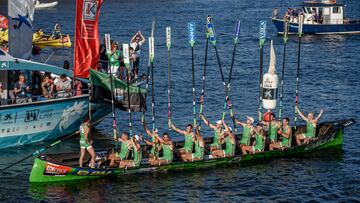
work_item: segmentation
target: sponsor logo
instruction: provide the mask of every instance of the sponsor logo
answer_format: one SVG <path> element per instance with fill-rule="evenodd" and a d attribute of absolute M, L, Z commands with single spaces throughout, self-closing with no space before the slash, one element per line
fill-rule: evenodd
<path fill-rule="evenodd" d="M 83 19 L 86 20 L 92 20 L 94 21 L 96 17 L 97 5 L 96 1 L 94 0 L 85 0 L 83 4 Z"/>
<path fill-rule="evenodd" d="M 44 171 L 43 175 L 54 176 L 64 176 L 72 169 L 69 167 L 56 165 L 56 164 L 47 163 Z"/>
<path fill-rule="evenodd" d="M 88 169 L 76 169 L 73 173 L 74 175 L 85 176 L 107 176 L 112 174 L 115 172 L 112 170 L 104 170 Z"/>

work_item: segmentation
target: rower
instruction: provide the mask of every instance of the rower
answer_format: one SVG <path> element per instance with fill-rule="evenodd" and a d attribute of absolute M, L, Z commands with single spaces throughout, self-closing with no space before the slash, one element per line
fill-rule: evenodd
<path fill-rule="evenodd" d="M 275 116 L 275 114 L 274 113 L 270 113 L 270 121 L 266 123 L 268 126 L 268 135 L 270 142 L 270 143 L 274 143 L 277 142 L 277 132 L 280 127 L 281 123 L 280 122 L 280 126 L 278 121 L 276 121 Z"/>
<path fill-rule="evenodd" d="M 220 142 L 221 144 L 225 143 L 225 149 L 223 150 L 214 150 L 212 153 L 212 157 L 215 158 L 219 158 L 232 157 L 235 155 L 236 141 L 235 135 L 233 133 L 231 127 L 227 126 L 224 120 L 222 120 L 222 121 L 223 126 L 224 124 L 225 130 L 221 137 L 220 138 Z"/>
<path fill-rule="evenodd" d="M 80 127 L 80 151 L 79 166 L 82 167 L 83 167 L 83 161 L 85 156 L 86 150 L 88 151 L 91 157 L 90 166 L 90 168 L 94 168 L 95 166 L 95 159 L 96 157 L 95 152 L 92 146 L 93 141 L 92 140 L 89 134 L 90 130 L 90 121 L 88 117 L 85 117 L 84 121 L 83 122 Z"/>
<path fill-rule="evenodd" d="M 265 140 L 264 131 L 260 123 L 259 122 L 256 126 L 255 131 L 256 135 L 255 136 L 255 140 L 253 143 L 253 145 L 243 146 L 241 148 L 243 156 L 244 154 L 245 156 L 248 152 L 253 154 L 261 152 L 263 152 L 265 144 Z"/>
<path fill-rule="evenodd" d="M 119 166 L 119 168 L 123 168 L 136 167 L 140 166 L 142 158 L 142 150 L 141 146 L 139 142 L 140 138 L 138 135 L 136 135 L 130 139 L 130 143 L 133 154 L 133 160 L 126 160 L 120 161 Z"/>
<path fill-rule="evenodd" d="M 290 126 L 289 125 L 289 118 L 285 117 L 282 122 L 282 128 L 278 130 L 278 134 L 280 135 L 281 139 L 281 141 L 279 142 L 273 143 L 269 145 L 269 147 L 270 151 L 276 149 L 281 149 L 281 150 L 288 147 L 291 147 L 291 142 L 292 130 Z"/>
<path fill-rule="evenodd" d="M 166 165 L 171 163 L 173 159 L 173 151 L 174 147 L 170 137 L 168 133 L 164 132 L 166 133 L 163 133 L 163 137 L 162 138 L 157 134 L 155 134 L 155 136 L 159 141 L 161 143 L 159 148 L 163 150 L 163 156 L 161 157 L 156 158 L 152 159 L 149 159 L 149 164 L 152 165 Z"/>
<path fill-rule="evenodd" d="M 142 122 L 143 126 L 143 127 L 147 135 L 151 137 L 151 141 L 145 140 L 144 141 L 147 145 L 152 146 L 150 151 L 149 158 L 154 158 L 158 157 L 159 153 L 158 155 L 159 142 L 155 135 L 159 134 L 158 133 L 158 129 L 156 127 L 155 129 L 151 131 L 148 127 L 145 121 Z"/>
<path fill-rule="evenodd" d="M 240 150 L 242 146 L 250 145 L 250 142 L 251 134 L 253 134 L 254 130 L 253 124 L 254 122 L 254 118 L 248 116 L 246 122 L 242 122 L 235 118 L 235 120 L 236 124 L 241 125 L 243 127 L 243 131 L 241 140 L 239 142 L 240 148 Z"/>
<path fill-rule="evenodd" d="M 219 142 L 219 138 L 223 133 L 222 122 L 223 121 L 219 120 L 216 122 L 216 125 L 211 124 L 205 117 L 203 114 L 200 114 L 200 118 L 204 121 L 205 125 L 206 125 L 214 131 L 214 135 L 213 142 L 210 146 L 210 152 L 214 151 L 215 150 L 220 150 L 221 148 L 221 146 Z"/>
<path fill-rule="evenodd" d="M 193 126 L 192 124 L 188 124 L 186 128 L 186 130 L 182 130 L 178 128 L 173 124 L 171 120 L 169 122 L 171 129 L 172 129 L 176 132 L 184 136 L 185 138 L 184 147 L 179 149 L 180 156 L 183 154 L 188 153 L 192 153 L 194 145 L 194 141 L 193 143 L 194 137 Z"/>
<path fill-rule="evenodd" d="M 199 130 L 197 130 L 195 134 L 194 140 L 193 140 L 195 144 L 195 153 L 186 153 L 181 156 L 182 160 L 186 162 L 192 161 L 190 162 L 201 160 L 203 160 L 204 156 L 204 151 L 205 143 L 203 138 Z"/>
<path fill-rule="evenodd" d="M 307 122 L 306 131 L 305 133 L 301 133 L 296 135 L 296 141 L 297 145 L 306 144 L 307 144 L 312 140 L 316 137 L 315 136 L 317 124 L 319 120 L 323 114 L 324 112 L 322 108 L 320 111 L 320 112 L 316 118 L 314 120 L 314 114 L 313 112 L 309 112 L 306 118 L 303 113 L 299 110 L 298 106 L 296 106 L 296 110 L 297 110 L 300 116 L 303 120 Z"/>
<path fill-rule="evenodd" d="M 125 160 L 128 158 L 129 152 L 129 148 L 131 147 L 129 138 L 129 134 L 125 132 L 123 132 L 121 136 L 121 138 L 116 138 L 115 141 L 120 142 L 121 142 L 121 147 L 120 152 L 116 152 L 109 155 L 110 163 L 110 167 L 114 167 L 115 166 L 115 162 L 119 162 L 120 161 Z"/>

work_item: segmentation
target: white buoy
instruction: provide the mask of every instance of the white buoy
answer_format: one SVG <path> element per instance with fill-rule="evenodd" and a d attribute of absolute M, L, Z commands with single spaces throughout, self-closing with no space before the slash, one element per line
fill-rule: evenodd
<path fill-rule="evenodd" d="M 278 75 L 276 73 L 276 58 L 274 49 L 273 45 L 273 41 L 271 41 L 270 60 L 269 68 L 268 73 L 265 73 L 263 77 L 263 108 L 270 110 L 274 109 L 276 108 L 277 94 L 277 90 L 279 79 L 278 80 Z"/>

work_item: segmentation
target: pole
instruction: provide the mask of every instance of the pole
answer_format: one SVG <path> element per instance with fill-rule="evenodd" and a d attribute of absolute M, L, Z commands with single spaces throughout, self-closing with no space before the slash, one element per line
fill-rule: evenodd
<path fill-rule="evenodd" d="M 263 48 L 266 38 L 266 21 L 260 21 L 260 33 L 259 37 L 260 55 L 260 65 L 259 70 L 260 68 L 259 75 L 259 96 L 258 115 L 258 119 L 261 123 L 262 119 L 262 97 L 263 91 L 262 87 L 263 73 Z"/>
<path fill-rule="evenodd" d="M 295 129 L 296 131 L 297 116 L 298 112 L 296 106 L 298 106 L 299 100 L 299 93 L 300 75 L 300 65 L 301 47 L 301 40 L 303 24 L 304 17 L 303 15 L 299 15 L 298 23 L 299 21 L 298 28 L 298 59 L 297 64 L 296 83 L 295 100 L 295 106 L 294 121 Z"/>
<path fill-rule="evenodd" d="M 192 22 L 188 23 L 188 31 L 189 43 L 191 47 L 192 59 L 192 86 L 193 104 L 193 116 L 194 128 L 197 128 L 196 115 L 196 105 L 195 88 L 195 79 L 194 75 L 195 69 L 194 71 L 195 66 L 194 61 L 194 48 L 196 37 L 196 31 L 195 22 Z"/>
<path fill-rule="evenodd" d="M 155 130 L 155 107 L 154 102 L 155 104 L 155 92 L 154 75 L 154 67 L 153 63 L 154 59 L 154 39 L 155 38 L 151 37 L 149 39 L 150 60 L 151 73 L 152 87 L 152 129 Z"/>
<path fill-rule="evenodd" d="M 171 128 L 170 124 L 171 116 L 171 74 L 170 57 L 171 39 L 171 27 L 166 27 L 166 41 L 168 52 L 168 122 L 169 126 L 168 127 L 170 132 Z"/>
<path fill-rule="evenodd" d="M 282 119 L 283 107 L 283 100 L 284 82 L 285 68 L 286 50 L 286 46 L 288 38 L 289 24 L 286 18 L 284 21 L 283 42 L 284 40 L 283 53 L 282 70 L 281 86 L 280 97 L 279 108 L 279 112 L 278 116 L 281 120 Z"/>

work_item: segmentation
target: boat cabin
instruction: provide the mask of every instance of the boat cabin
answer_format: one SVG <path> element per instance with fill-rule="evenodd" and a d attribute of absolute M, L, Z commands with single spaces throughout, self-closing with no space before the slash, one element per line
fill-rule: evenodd
<path fill-rule="evenodd" d="M 344 4 L 340 4 L 336 3 L 336 0 L 323 0 L 319 1 L 313 0 L 315 1 L 305 1 L 300 5 L 302 6 L 305 18 L 304 19 L 304 24 L 344 24 Z"/>

